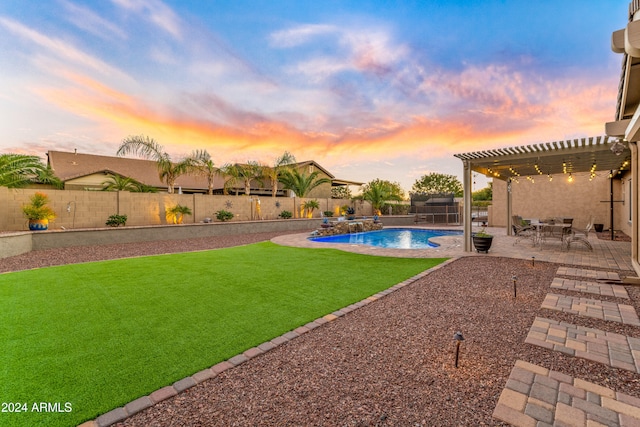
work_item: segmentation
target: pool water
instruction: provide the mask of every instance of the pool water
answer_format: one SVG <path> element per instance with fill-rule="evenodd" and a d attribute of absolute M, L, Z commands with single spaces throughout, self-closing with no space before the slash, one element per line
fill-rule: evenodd
<path fill-rule="evenodd" d="M 439 245 L 428 240 L 434 237 L 453 235 L 462 235 L 463 231 L 451 230 L 411 229 L 405 228 L 390 228 L 382 230 L 358 233 L 345 234 L 321 237 L 313 237 L 309 239 L 316 242 L 334 243 L 361 244 L 386 248 L 405 249 L 422 249 L 439 247 Z"/>

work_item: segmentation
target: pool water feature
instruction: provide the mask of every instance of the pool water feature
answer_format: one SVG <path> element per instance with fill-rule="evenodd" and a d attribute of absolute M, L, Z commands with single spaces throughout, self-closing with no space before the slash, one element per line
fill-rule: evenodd
<path fill-rule="evenodd" d="M 351 244 L 367 245 L 386 248 L 403 249 L 426 249 L 440 247 L 437 243 L 431 242 L 430 239 L 435 237 L 457 235 L 462 235 L 463 231 L 453 230 L 413 229 L 407 228 L 387 228 L 382 230 L 320 237 L 313 237 L 309 239 L 315 242 Z"/>

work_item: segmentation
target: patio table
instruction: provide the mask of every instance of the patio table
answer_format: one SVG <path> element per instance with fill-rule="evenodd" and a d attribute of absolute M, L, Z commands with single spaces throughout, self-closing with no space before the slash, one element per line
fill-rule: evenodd
<path fill-rule="evenodd" d="M 571 224 L 567 223 L 546 222 L 533 219 L 528 221 L 535 231 L 535 235 L 533 241 L 533 246 L 541 246 L 545 242 L 546 238 L 556 238 L 560 240 L 561 244 L 561 251 L 565 246 L 568 247 L 568 237 L 570 236 Z"/>

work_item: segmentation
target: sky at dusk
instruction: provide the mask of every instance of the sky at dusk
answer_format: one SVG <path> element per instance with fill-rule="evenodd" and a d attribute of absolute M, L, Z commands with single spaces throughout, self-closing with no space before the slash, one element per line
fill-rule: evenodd
<path fill-rule="evenodd" d="M 365 182 L 378 178 L 399 182 L 407 192 L 418 177 L 433 172 L 462 176 L 462 162 L 452 154 L 485 149 L 602 135 L 605 122 L 613 120 L 622 58 L 610 50 L 611 33 L 626 26 L 628 0 L 349 1 L 139 0 L 1 0 L 0 5 L 0 153 L 15 152 L 45 156 L 48 150 L 114 155 L 121 141 L 130 134 L 153 137 L 176 160 L 196 149 L 207 149 L 216 164 L 254 160 L 270 165 L 287 149 L 300 161 L 314 160 L 341 179 Z"/>

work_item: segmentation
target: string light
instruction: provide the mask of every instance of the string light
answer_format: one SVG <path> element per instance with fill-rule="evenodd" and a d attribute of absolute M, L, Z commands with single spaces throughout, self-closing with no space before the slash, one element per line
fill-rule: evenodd
<path fill-rule="evenodd" d="M 563 168 L 563 174 L 566 174 L 567 172 L 566 162 L 563 160 L 562 166 Z"/>

